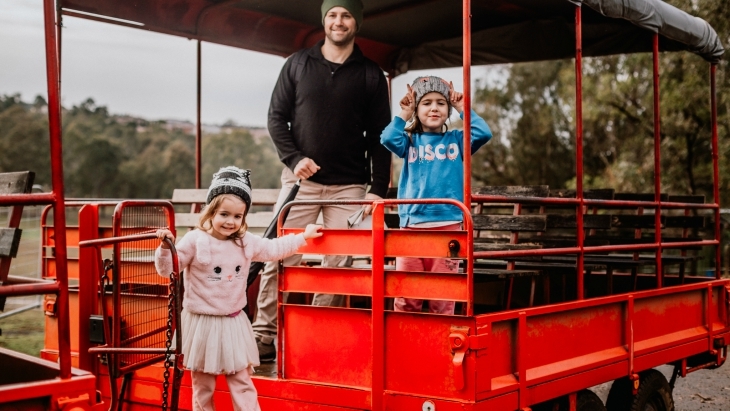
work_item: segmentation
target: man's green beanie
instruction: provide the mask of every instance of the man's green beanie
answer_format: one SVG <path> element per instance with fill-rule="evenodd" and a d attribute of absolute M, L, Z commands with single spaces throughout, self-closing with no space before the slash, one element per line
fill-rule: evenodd
<path fill-rule="evenodd" d="M 322 20 L 323 25 L 324 21 L 326 15 L 329 10 L 335 7 L 342 7 L 349 11 L 356 21 L 358 30 L 361 27 L 363 18 L 363 3 L 359 0 L 324 0 L 321 6 Z"/>

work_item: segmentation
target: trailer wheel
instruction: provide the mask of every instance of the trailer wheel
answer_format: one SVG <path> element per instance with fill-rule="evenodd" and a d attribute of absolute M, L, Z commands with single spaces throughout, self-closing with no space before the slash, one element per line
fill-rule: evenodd
<path fill-rule="evenodd" d="M 640 382 L 637 394 L 632 396 L 632 382 L 627 378 L 618 379 L 613 384 L 609 393 L 606 405 L 608 411 L 674 411 L 674 405 L 672 395 L 672 391 L 666 379 L 662 373 L 652 369 L 640 374 Z"/>
<path fill-rule="evenodd" d="M 576 405 L 576 411 L 606 411 L 606 408 L 601 400 L 594 392 L 587 389 L 577 392 Z M 569 411 L 569 396 L 563 396 L 552 400 L 532 406 L 532 411 Z"/>
<path fill-rule="evenodd" d="M 609 392 L 606 403 L 606 407 L 608 411 L 627 411 L 630 409 L 633 398 L 632 389 L 632 381 L 625 377 L 620 379 L 615 380 L 612 385 Z"/>
<path fill-rule="evenodd" d="M 598 396 L 594 392 L 590 390 L 584 389 L 577 393 L 577 398 L 576 411 L 607 411 L 606 407 Z"/>

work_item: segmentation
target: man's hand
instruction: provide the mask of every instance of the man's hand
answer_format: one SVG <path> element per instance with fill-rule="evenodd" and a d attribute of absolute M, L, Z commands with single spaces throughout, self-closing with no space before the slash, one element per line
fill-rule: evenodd
<path fill-rule="evenodd" d="M 365 195 L 365 200 L 370 200 L 374 201 L 378 200 L 382 200 L 382 197 L 379 196 L 375 194 L 369 193 Z M 371 214 L 373 209 L 372 205 L 366 205 L 362 207 L 364 207 L 364 211 L 363 216 L 366 216 Z"/>
<path fill-rule="evenodd" d="M 320 168 L 311 158 L 305 158 L 300 160 L 293 171 L 294 174 L 299 178 L 305 180 L 309 178 L 317 172 Z"/>

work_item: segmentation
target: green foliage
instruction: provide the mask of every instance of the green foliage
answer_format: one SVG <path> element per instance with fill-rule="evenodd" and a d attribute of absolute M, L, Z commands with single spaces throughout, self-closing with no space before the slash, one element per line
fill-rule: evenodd
<path fill-rule="evenodd" d="M 91 98 L 62 112 L 62 126 L 64 162 L 64 180 L 67 197 L 108 198 L 169 198 L 175 188 L 193 188 L 195 184 L 195 159 L 194 136 L 177 129 L 170 129 L 164 121 L 151 122 L 147 120 L 110 115 L 106 107 L 97 105 Z M 0 96 L 0 172 L 31 170 L 36 172 L 36 183 L 50 191 L 50 160 L 47 105 L 43 97 L 37 96 L 32 104 L 24 103 L 18 95 Z M 203 136 L 202 186 L 207 187 L 214 171 L 223 166 L 232 165 L 252 169 L 253 186 L 260 188 L 278 188 L 281 167 L 270 140 L 265 137 L 260 141 L 254 140 L 250 133 L 242 129 L 229 128 L 230 132 Z"/>
<path fill-rule="evenodd" d="M 501 69 L 496 81 L 478 85 L 473 107 L 485 117 L 495 133 L 495 139 L 475 156 L 472 174 L 481 184 L 548 184 L 553 188 L 575 187 L 575 68 L 572 60 L 509 65 Z M 652 192 L 654 177 L 654 127 L 652 54 L 636 54 L 583 59 L 583 143 L 584 187 L 589 188 L 614 188 L 618 191 Z M 703 194 L 711 200 L 713 183 L 711 114 L 709 96 L 709 64 L 691 52 L 660 53 L 660 159 L 662 191 L 673 194 Z M 720 188 L 723 204 L 730 202 L 730 140 L 730 79 L 726 57 L 717 66 L 718 133 L 720 149 Z M 699 3 L 688 0 L 672 0 L 672 4 L 708 21 L 717 32 L 726 49 L 730 49 L 730 2 L 717 0 Z"/>
<path fill-rule="evenodd" d="M 268 138 L 257 143 L 248 131 L 240 130 L 234 130 L 230 133 L 223 133 L 209 136 L 203 140 L 203 151 L 205 159 L 205 163 L 202 170 L 206 186 L 214 173 L 221 167 L 232 165 L 242 168 L 251 169 L 251 183 L 254 188 L 270 188 L 279 186 L 281 171 L 283 167 L 279 161 L 272 142 Z"/>

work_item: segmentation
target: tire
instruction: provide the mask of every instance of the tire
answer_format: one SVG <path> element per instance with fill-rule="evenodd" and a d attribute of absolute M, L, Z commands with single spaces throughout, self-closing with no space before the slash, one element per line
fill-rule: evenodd
<path fill-rule="evenodd" d="M 630 411 L 674 411 L 674 405 L 672 395 L 672 391 L 664 375 L 660 372 L 652 369 L 641 374 L 639 388 L 636 396 L 634 396 L 631 406 Z"/>
<path fill-rule="evenodd" d="M 577 393 L 576 406 L 576 411 L 606 411 L 606 408 L 600 398 L 593 392 L 587 389 L 584 389 Z M 552 400 L 548 401 L 544 403 L 538 404 L 532 407 L 533 411 L 570 411 L 568 395 Z"/>
<path fill-rule="evenodd" d="M 615 380 L 612 385 L 609 392 L 606 403 L 606 407 L 608 411 L 626 411 L 630 410 L 633 399 L 632 388 L 632 382 L 626 377 Z"/>
<path fill-rule="evenodd" d="M 632 382 L 627 378 L 622 378 L 615 381 L 610 389 L 606 404 L 607 411 L 674 411 L 674 405 L 672 397 L 672 391 L 666 379 L 662 373 L 652 369 L 640 374 L 640 383 L 636 397 L 632 393 Z"/>
<path fill-rule="evenodd" d="M 576 411 L 607 411 L 606 407 L 598 396 L 592 391 L 585 389 L 577 393 L 577 401 Z"/>

